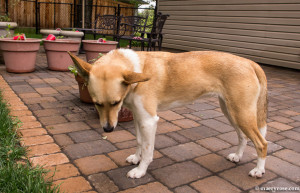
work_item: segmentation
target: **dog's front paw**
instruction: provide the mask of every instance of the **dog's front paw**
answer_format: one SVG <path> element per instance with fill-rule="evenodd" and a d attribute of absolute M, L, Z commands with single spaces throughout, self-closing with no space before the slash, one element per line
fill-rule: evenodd
<path fill-rule="evenodd" d="M 265 169 L 260 169 L 256 167 L 249 172 L 249 176 L 257 178 L 261 178 L 264 173 L 265 173 Z"/>
<path fill-rule="evenodd" d="M 134 178 L 139 178 L 143 177 L 146 173 L 146 170 L 139 169 L 137 166 L 136 168 L 135 168 L 131 170 L 127 173 L 127 177 Z"/>
<path fill-rule="evenodd" d="M 236 163 L 240 161 L 240 157 L 235 153 L 232 153 L 228 155 L 227 158 L 228 160 L 234 163 Z"/>
<path fill-rule="evenodd" d="M 127 162 L 135 165 L 138 164 L 141 158 L 137 156 L 135 155 L 137 154 L 133 154 L 129 156 L 129 158 L 128 156 L 126 160 Z"/>

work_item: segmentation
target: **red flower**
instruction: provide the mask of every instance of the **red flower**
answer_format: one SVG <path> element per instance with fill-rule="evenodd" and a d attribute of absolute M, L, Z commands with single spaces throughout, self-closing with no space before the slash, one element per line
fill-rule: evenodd
<path fill-rule="evenodd" d="M 56 40 L 56 38 L 53 34 L 49 34 L 47 38 L 46 39 L 46 40 L 50 40 L 51 41 Z"/>
<path fill-rule="evenodd" d="M 25 34 L 21 34 L 21 35 L 14 36 L 13 39 L 14 40 L 26 40 L 26 38 Z"/>

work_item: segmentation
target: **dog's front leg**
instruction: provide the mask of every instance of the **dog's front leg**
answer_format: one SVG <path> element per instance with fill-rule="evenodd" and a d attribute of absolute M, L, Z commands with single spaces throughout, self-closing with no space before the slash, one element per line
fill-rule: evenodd
<path fill-rule="evenodd" d="M 149 165 L 152 161 L 153 159 L 153 155 L 155 139 L 155 135 L 157 126 L 157 123 L 159 118 L 157 116 L 151 117 L 146 116 L 148 117 L 147 118 L 143 117 L 145 118 L 138 119 L 139 123 L 139 128 L 141 140 L 142 141 L 141 146 L 141 158 L 139 166 L 133 169 L 127 173 L 127 176 L 131 178 L 140 178 L 146 174 L 147 169 Z"/>
<path fill-rule="evenodd" d="M 128 163 L 135 164 L 135 165 L 138 164 L 141 159 L 142 149 L 142 140 L 141 133 L 139 127 L 138 121 L 136 121 L 136 117 L 134 115 L 134 123 L 136 132 L 137 146 L 136 153 L 129 156 L 128 156 L 126 160 Z"/>

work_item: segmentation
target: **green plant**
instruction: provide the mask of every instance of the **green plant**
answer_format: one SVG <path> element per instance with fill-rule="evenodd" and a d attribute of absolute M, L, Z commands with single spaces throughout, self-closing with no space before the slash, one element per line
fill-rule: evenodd
<path fill-rule="evenodd" d="M 93 63 L 103 56 L 105 54 L 99 53 L 97 57 L 98 58 L 93 59 L 88 62 Z"/>
<path fill-rule="evenodd" d="M 6 33 L 6 37 L 11 37 L 14 35 L 12 34 L 11 33 L 11 28 L 12 28 L 10 24 L 8 24 L 6 30 L 5 28 L 7 35 Z"/>
<path fill-rule="evenodd" d="M 68 65 L 68 68 L 73 75 L 74 73 L 74 76 L 77 76 L 78 75 L 78 71 L 76 67 L 74 65 L 70 65 L 69 67 Z"/>
<path fill-rule="evenodd" d="M 0 15 L 0 22 L 10 22 L 11 20 L 9 16 L 10 15 Z"/>
<path fill-rule="evenodd" d="M 68 65 L 68 68 L 72 74 L 74 74 L 76 77 L 78 75 L 78 71 L 76 67 L 74 65 L 70 65 L 69 67 Z M 104 55 L 105 54 L 99 53 L 97 58 L 90 60 L 89 62 L 93 63 L 92 64 Z"/>
<path fill-rule="evenodd" d="M 30 162 L 26 156 L 27 150 L 26 148 L 20 145 L 21 138 L 20 138 L 17 130 L 21 125 L 20 120 L 16 117 L 11 116 L 8 107 L 9 107 L 2 97 L 2 92 L 0 89 L 0 192 L 7 193 L 11 192 L 16 193 L 54 193 L 59 192 L 59 186 L 53 186 L 51 178 L 46 179 L 45 175 L 48 171 L 38 166 L 34 167 L 31 166 Z"/>
<path fill-rule="evenodd" d="M 11 34 L 11 25 L 9 24 L 8 24 L 6 29 L 5 27 L 6 35 L 4 35 L 0 36 L 0 38 L 4 38 L 13 37 L 13 34 Z"/>

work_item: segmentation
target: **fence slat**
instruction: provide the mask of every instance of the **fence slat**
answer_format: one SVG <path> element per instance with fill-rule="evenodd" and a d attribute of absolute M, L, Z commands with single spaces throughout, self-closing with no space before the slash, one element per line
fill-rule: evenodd
<path fill-rule="evenodd" d="M 73 12 L 71 8 L 71 4 L 73 5 L 72 7 L 74 10 L 74 0 L 62 0 L 58 1 L 50 0 L 38 0 L 40 6 L 39 15 L 39 27 L 42 28 L 49 28 L 49 29 L 58 27 L 63 28 L 73 27 L 73 23 L 71 21 L 71 16 L 73 21 L 75 20 L 76 16 L 72 16 Z M 13 1 L 9 1 L 9 15 L 12 21 L 17 22 L 20 27 L 36 27 L 36 11 L 35 0 L 20 0 L 16 5 L 12 5 Z M 129 7 L 127 8 L 121 8 L 121 15 L 125 16 L 129 16 L 134 15 L 135 11 L 132 9 L 134 5 L 116 1 L 112 0 L 93 0 L 93 5 L 98 5 L 93 7 L 91 16 L 92 16 L 91 22 L 94 23 L 95 18 L 97 14 L 112 14 L 110 15 L 116 14 L 114 7 L 102 7 L 105 6 L 113 6 L 117 8 L 118 4 L 122 7 Z M 5 0 L 0 0 L 0 15 L 5 14 Z M 55 10 L 53 2 L 60 3 L 55 5 Z"/>

